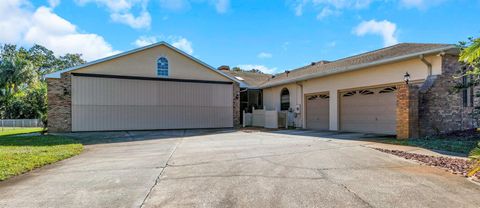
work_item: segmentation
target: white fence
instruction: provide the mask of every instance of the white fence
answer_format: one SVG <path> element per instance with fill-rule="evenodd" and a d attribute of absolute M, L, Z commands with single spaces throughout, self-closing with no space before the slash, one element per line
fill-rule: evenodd
<path fill-rule="evenodd" d="M 253 108 L 252 113 L 249 113 L 243 112 L 243 126 L 245 127 L 250 126 L 257 127 L 270 128 L 274 129 L 279 128 L 285 128 L 287 125 L 287 116 L 285 112 L 279 112 L 275 110 L 254 109 Z"/>
<path fill-rule="evenodd" d="M 16 128 L 29 127 L 42 127 L 42 121 L 41 123 L 40 119 L 0 119 L 0 126 L 1 128 L 8 127 Z"/>

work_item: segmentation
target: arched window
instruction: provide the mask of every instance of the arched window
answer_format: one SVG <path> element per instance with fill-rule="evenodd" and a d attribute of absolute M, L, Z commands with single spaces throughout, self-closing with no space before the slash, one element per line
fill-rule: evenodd
<path fill-rule="evenodd" d="M 281 111 L 289 110 L 290 106 L 290 99 L 289 90 L 287 88 L 283 88 L 285 89 L 282 89 L 281 94 L 281 100 L 280 98 L 281 104 Z"/>
<path fill-rule="evenodd" d="M 158 76 L 162 76 L 167 77 L 169 74 L 169 68 L 168 59 L 164 57 L 160 57 L 157 61 L 157 74 Z"/>

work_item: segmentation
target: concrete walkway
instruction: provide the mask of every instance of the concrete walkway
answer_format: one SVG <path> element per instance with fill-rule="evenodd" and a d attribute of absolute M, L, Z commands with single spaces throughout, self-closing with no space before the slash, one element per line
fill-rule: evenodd
<path fill-rule="evenodd" d="M 205 207 L 409 207 L 480 207 L 480 186 L 439 169 L 428 167 L 365 147 L 369 144 L 355 139 L 367 136 L 360 134 L 341 134 L 330 132 L 290 131 L 262 132 L 219 131 L 215 133 L 198 131 L 172 131 L 168 132 L 122 132 L 106 134 L 76 134 L 84 141 L 91 143 L 81 155 L 0 183 L 0 207 Z M 96 140 L 88 139 L 94 137 L 100 138 Z"/>

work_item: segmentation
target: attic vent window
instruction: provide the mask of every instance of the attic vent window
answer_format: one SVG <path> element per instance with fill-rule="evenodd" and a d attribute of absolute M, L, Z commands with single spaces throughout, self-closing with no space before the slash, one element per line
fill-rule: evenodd
<path fill-rule="evenodd" d="M 395 87 L 388 87 L 383 89 L 378 93 L 383 93 L 381 94 L 386 93 L 390 93 L 395 91 L 398 89 Z"/>
<path fill-rule="evenodd" d="M 319 96 L 315 95 L 314 96 L 310 96 L 306 98 L 309 100 L 314 100 Z"/>
<path fill-rule="evenodd" d="M 351 91 L 349 92 L 348 92 L 344 94 L 343 93 L 343 97 L 347 97 L 355 95 L 357 92 L 355 91 Z"/>
<path fill-rule="evenodd" d="M 236 79 L 242 81 L 243 81 L 245 80 L 241 77 L 237 76 L 235 76 Z"/>
<path fill-rule="evenodd" d="M 369 90 L 360 90 L 359 93 L 363 95 L 370 95 L 375 93 Z"/>
<path fill-rule="evenodd" d="M 322 99 L 329 99 L 329 95 L 322 94 L 324 95 L 320 95 L 318 96 Z"/>

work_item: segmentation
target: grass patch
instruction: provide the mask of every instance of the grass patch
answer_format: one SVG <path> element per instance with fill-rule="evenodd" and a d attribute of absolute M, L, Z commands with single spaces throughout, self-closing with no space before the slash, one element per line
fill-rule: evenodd
<path fill-rule="evenodd" d="M 470 157 L 475 159 L 480 160 L 480 140 L 477 145 L 477 147 L 476 147 L 472 150 L 470 151 L 469 155 Z"/>
<path fill-rule="evenodd" d="M 44 129 L 39 127 L 35 128 L 11 128 L 7 127 L 5 128 L 0 128 L 0 136 L 4 136 L 15 135 L 22 134 L 33 133 L 40 132 Z"/>
<path fill-rule="evenodd" d="M 480 154 L 480 149 L 474 150 L 477 146 L 480 139 L 456 139 L 430 138 L 416 139 L 400 140 L 391 138 L 391 139 L 380 140 L 380 142 L 391 144 L 411 146 L 421 147 L 426 149 L 439 150 L 459 153 L 468 155 L 468 154 L 472 153 L 476 154 Z"/>
<path fill-rule="evenodd" d="M 49 135 L 47 136 L 0 136 L 0 181 L 4 180 L 10 177 L 21 174 L 39 167 L 49 164 L 77 155 L 81 153 L 83 149 L 82 145 L 74 140 L 66 137 Z"/>

